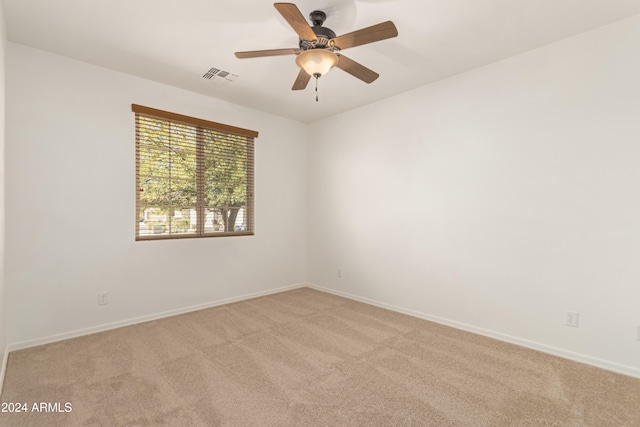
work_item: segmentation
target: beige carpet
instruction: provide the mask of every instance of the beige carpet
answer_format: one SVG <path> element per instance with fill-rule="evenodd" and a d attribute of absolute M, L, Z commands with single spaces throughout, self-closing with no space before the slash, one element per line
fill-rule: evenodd
<path fill-rule="evenodd" d="M 436 426 L 640 426 L 640 380 L 627 377 L 321 292 L 304 288 L 11 353 L 1 402 L 27 402 L 28 413 L 0 413 L 0 425 L 33 426 L 115 425 L 229 426 L 391 426 L 395 425 Z M 71 412 L 33 412 L 33 403 L 51 403 L 49 409 L 65 411 L 65 402 L 71 403 Z"/>

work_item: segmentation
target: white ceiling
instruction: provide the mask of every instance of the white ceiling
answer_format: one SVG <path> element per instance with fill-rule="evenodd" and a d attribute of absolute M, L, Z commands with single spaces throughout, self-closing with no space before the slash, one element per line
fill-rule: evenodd
<path fill-rule="evenodd" d="M 316 8 L 328 14 L 325 24 L 339 35 L 391 19 L 398 29 L 399 37 L 342 51 L 346 56 L 379 73 L 381 78 L 368 85 L 339 69 L 334 69 L 319 80 L 320 101 L 316 103 L 312 80 L 305 91 L 292 91 L 291 87 L 298 73 L 293 56 L 239 59 L 234 56 L 235 51 L 298 47 L 297 35 L 269 2 L 254 0 L 2 0 L 9 41 L 49 51 L 90 63 L 204 94 L 300 121 L 309 122 L 348 110 L 569 37 L 576 34 L 640 13 L 640 0 L 299 0 L 295 1 L 305 17 Z M 239 76 L 234 82 L 222 84 L 225 80 L 207 80 L 202 77 L 212 66 Z"/>

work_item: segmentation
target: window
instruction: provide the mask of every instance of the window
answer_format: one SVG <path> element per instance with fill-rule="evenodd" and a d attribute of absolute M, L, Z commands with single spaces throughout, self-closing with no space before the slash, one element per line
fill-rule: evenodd
<path fill-rule="evenodd" d="M 257 132 L 132 104 L 132 110 L 135 114 L 136 134 L 136 240 L 223 236 L 254 235 L 253 191 L 254 171 L 254 138 L 258 136 Z"/>

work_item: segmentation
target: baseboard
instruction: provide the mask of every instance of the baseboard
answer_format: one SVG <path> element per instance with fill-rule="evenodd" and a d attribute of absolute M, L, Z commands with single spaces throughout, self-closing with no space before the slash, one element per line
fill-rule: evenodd
<path fill-rule="evenodd" d="M 4 349 L 4 355 L 2 360 L 2 364 L 0 367 L 0 397 L 2 394 L 5 375 L 8 359 L 9 350 L 8 347 Z"/>
<path fill-rule="evenodd" d="M 307 286 L 306 284 L 297 284 L 273 289 L 205 303 L 148 315 L 91 327 L 40 338 L 9 344 L 5 353 L 5 364 L 9 352 L 38 346 L 64 340 L 106 331 L 132 325 L 160 319 L 227 304 L 282 292 Z M 4 374 L 4 364 L 3 366 L 2 375 Z"/>
<path fill-rule="evenodd" d="M 485 336 L 571 360 L 629 376 L 640 378 L 640 369 L 615 363 L 559 348 L 459 322 L 400 307 L 363 297 L 313 284 L 297 284 L 205 303 L 182 308 L 129 319 L 30 340 L 9 344 L 5 350 L 0 371 L 0 394 L 2 389 L 8 358 L 10 352 L 82 336 L 169 317 L 231 303 L 273 294 L 303 287 L 307 287 L 408 315 Z"/>
<path fill-rule="evenodd" d="M 633 377 L 640 378 L 640 369 L 615 363 L 559 348 L 509 335 L 498 332 L 451 320 L 413 310 L 395 306 L 367 298 L 354 295 L 344 292 L 312 284 L 308 284 L 305 286 L 321 291 L 390 310 L 469 332 L 528 348 L 574 361 L 586 364 L 610 371 Z"/>

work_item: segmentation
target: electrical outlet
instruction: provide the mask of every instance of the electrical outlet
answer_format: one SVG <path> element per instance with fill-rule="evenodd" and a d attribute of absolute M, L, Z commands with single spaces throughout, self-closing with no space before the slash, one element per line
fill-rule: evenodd
<path fill-rule="evenodd" d="M 579 313 L 577 312 L 565 310 L 565 323 L 567 326 L 576 327 L 577 329 L 578 325 L 579 317 Z"/>
<path fill-rule="evenodd" d="M 338 278 L 342 278 L 342 271 L 343 270 L 339 269 L 337 271 L 337 276 Z"/>
<path fill-rule="evenodd" d="M 109 301 L 109 296 L 108 292 L 101 292 L 99 293 L 98 294 L 98 305 L 107 305 Z"/>

